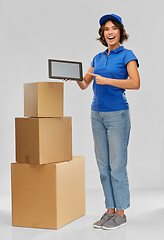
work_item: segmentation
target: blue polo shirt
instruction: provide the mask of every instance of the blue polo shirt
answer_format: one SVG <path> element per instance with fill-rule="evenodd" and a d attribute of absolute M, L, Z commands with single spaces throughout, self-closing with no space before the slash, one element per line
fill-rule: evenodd
<path fill-rule="evenodd" d="M 94 67 L 93 72 L 95 74 L 97 74 L 107 78 L 118 79 L 125 79 L 129 78 L 126 66 L 129 61 L 136 60 L 137 62 L 137 67 L 139 67 L 138 59 L 136 57 L 132 51 L 124 48 L 125 47 L 121 46 L 120 47 L 114 50 L 110 51 L 109 57 L 108 54 L 108 49 L 107 49 L 103 52 L 101 52 L 94 57 L 91 63 L 91 66 Z M 106 112 L 109 111 L 115 111 L 124 110 L 129 108 L 129 105 L 127 101 L 125 93 L 125 89 L 119 88 L 113 86 L 107 85 L 100 85 L 96 83 L 95 79 L 94 77 L 93 84 L 93 90 L 94 94 L 92 103 L 91 108 L 94 111 Z"/>

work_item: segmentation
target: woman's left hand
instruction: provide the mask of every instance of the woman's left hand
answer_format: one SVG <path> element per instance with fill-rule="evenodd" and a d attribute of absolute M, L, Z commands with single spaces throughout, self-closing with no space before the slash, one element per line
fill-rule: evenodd
<path fill-rule="evenodd" d="M 89 74 L 93 76 L 94 78 L 95 76 L 95 80 L 97 84 L 102 85 L 106 85 L 107 83 L 107 79 L 106 78 L 101 76 L 97 74 L 92 74 L 94 73 L 87 72 L 87 74 Z"/>

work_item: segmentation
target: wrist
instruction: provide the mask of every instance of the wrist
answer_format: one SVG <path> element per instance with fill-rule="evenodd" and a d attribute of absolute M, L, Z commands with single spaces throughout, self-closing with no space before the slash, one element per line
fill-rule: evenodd
<path fill-rule="evenodd" d="M 106 85 L 110 85 L 110 80 L 112 79 L 108 78 L 105 78 L 105 81 Z"/>

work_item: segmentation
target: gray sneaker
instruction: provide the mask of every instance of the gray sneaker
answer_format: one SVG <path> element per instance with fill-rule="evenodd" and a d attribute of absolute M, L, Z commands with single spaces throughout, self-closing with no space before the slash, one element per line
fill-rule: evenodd
<path fill-rule="evenodd" d="M 125 214 L 124 217 L 122 217 L 119 215 L 115 213 L 116 214 L 113 214 L 112 218 L 108 221 L 102 226 L 102 229 L 109 230 L 116 229 L 120 227 L 125 226 L 127 224 L 127 220 Z"/>
<path fill-rule="evenodd" d="M 103 215 L 100 220 L 94 223 L 93 226 L 96 228 L 102 228 L 103 225 L 112 218 L 112 216 L 114 215 L 110 214 L 107 210 Z"/>

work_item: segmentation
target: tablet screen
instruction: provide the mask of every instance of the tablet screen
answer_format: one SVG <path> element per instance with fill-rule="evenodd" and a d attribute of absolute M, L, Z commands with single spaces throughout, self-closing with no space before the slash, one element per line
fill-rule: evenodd
<path fill-rule="evenodd" d="M 78 81 L 82 81 L 83 80 L 82 67 L 82 63 L 80 62 L 67 61 L 61 60 L 54 60 L 50 59 L 48 60 L 49 64 L 49 78 L 60 79 L 69 79 Z"/>

